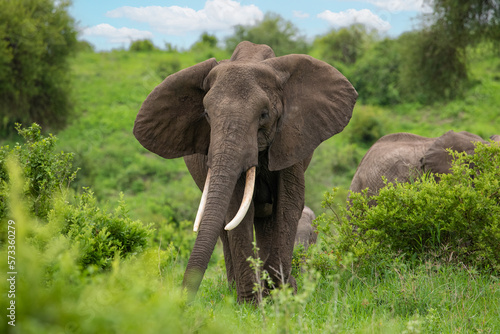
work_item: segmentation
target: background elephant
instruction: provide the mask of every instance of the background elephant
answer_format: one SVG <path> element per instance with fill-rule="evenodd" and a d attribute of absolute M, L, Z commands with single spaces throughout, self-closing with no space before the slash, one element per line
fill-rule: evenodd
<path fill-rule="evenodd" d="M 316 228 L 313 224 L 313 222 L 316 217 L 313 211 L 309 207 L 305 206 L 302 212 L 302 214 L 298 224 L 297 231 L 295 239 L 295 247 L 299 244 L 303 245 L 306 251 L 310 245 L 316 243 L 317 239 L 317 232 Z"/>
<path fill-rule="evenodd" d="M 389 182 L 407 182 L 420 176 L 427 171 L 434 173 L 448 173 L 451 167 L 452 157 L 445 149 L 451 149 L 473 155 L 475 149 L 474 142 L 488 143 L 479 136 L 463 131 L 458 133 L 451 130 L 436 138 L 429 138 L 407 133 L 398 133 L 387 135 L 381 138 L 370 148 L 361 161 L 355 173 L 350 187 L 351 191 L 358 192 L 368 188 L 368 196 L 376 195 L 384 185 L 382 176 L 386 177 Z M 494 135 L 490 138 L 500 142 L 500 136 Z M 435 176 L 438 181 L 440 178 Z"/>
<path fill-rule="evenodd" d="M 212 58 L 169 76 L 148 95 L 135 119 L 134 135 L 145 148 L 165 158 L 175 158 L 183 156 L 189 171 L 203 193 L 194 229 L 199 230 L 184 276 L 183 285 L 187 290 L 189 300 L 195 297 L 218 237 L 222 239 L 228 281 L 235 284 L 239 301 L 253 300 L 254 275 L 246 259 L 253 255 L 252 245 L 254 229 L 260 258 L 275 283 L 294 281 L 290 276 L 294 242 L 298 222 L 304 206 L 304 173 L 315 149 L 321 142 L 342 131 L 350 119 L 358 93 L 343 75 L 330 65 L 306 55 L 291 55 L 276 57 L 269 46 L 243 42 L 238 45 L 230 59 L 218 62 Z"/>

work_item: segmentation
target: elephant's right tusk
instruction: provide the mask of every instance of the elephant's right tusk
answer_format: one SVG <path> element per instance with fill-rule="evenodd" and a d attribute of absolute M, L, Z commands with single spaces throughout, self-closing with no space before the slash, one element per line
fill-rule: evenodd
<path fill-rule="evenodd" d="M 256 174 L 256 167 L 254 166 L 249 169 L 246 174 L 246 180 L 245 189 L 241 205 L 236 215 L 231 222 L 230 222 L 225 226 L 225 230 L 231 230 L 238 226 L 241 222 L 245 216 L 250 206 L 252 200 L 254 189 Z"/>
<path fill-rule="evenodd" d="M 193 231 L 196 232 L 198 231 L 206 205 L 210 179 L 211 174 L 211 170 L 209 168 L 208 171 L 202 195 L 200 202 L 199 209 L 198 209 L 196 218 L 194 224 Z"/>

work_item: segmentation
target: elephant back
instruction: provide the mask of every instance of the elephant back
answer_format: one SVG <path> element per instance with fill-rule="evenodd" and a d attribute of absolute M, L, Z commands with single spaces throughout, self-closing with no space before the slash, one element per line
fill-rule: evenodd
<path fill-rule="evenodd" d="M 449 173 L 451 168 L 453 157 L 447 150 L 450 149 L 459 152 L 464 152 L 470 155 L 474 153 L 475 147 L 475 142 L 488 143 L 479 136 L 465 131 L 457 132 L 450 130 L 438 138 L 434 142 L 425 153 L 421 160 L 421 167 L 423 171 L 430 171 L 436 174 Z"/>
<path fill-rule="evenodd" d="M 418 177 L 420 173 L 420 160 L 422 156 L 434 142 L 436 138 L 429 138 L 409 133 L 395 133 L 384 136 L 374 143 L 362 159 L 356 171 L 349 189 L 354 192 L 359 192 L 369 187 L 368 195 L 376 195 L 379 189 L 384 186 L 382 175 L 390 182 L 398 181 L 401 182 L 407 182 L 413 177 Z"/>

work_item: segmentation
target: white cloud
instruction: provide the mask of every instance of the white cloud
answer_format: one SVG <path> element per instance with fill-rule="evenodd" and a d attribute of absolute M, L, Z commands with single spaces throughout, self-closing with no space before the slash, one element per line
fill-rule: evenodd
<path fill-rule="evenodd" d="M 368 0 L 366 1 L 380 8 L 386 10 L 392 13 L 395 13 L 405 11 L 415 11 L 424 13 L 428 13 L 432 12 L 432 8 L 429 5 L 427 1 L 423 0 Z"/>
<path fill-rule="evenodd" d="M 318 17 L 327 21 L 331 25 L 335 27 L 345 27 L 357 23 L 363 24 L 369 27 L 383 32 L 388 31 L 391 27 L 390 23 L 382 19 L 371 11 L 367 9 L 358 10 L 352 9 L 347 9 L 349 10 L 339 12 L 337 13 L 327 10 L 319 14 L 318 13 Z"/>
<path fill-rule="evenodd" d="M 297 18 L 304 19 L 309 17 L 310 15 L 307 13 L 300 11 L 293 11 L 293 16 Z"/>
<path fill-rule="evenodd" d="M 262 11 L 254 5 L 243 6 L 238 2 L 230 0 L 207 0 L 203 9 L 197 11 L 191 8 L 175 6 L 166 7 L 158 6 L 136 7 L 125 6 L 107 12 L 108 17 L 118 18 L 123 17 L 139 22 L 147 23 L 156 31 L 167 34 L 181 35 L 187 32 L 208 30 L 209 31 L 228 30 L 237 25 L 252 25 L 263 19 L 264 15 Z"/>
<path fill-rule="evenodd" d="M 151 39 L 154 35 L 149 31 L 145 31 L 123 27 L 121 28 L 116 28 L 108 24 L 104 23 L 92 27 L 86 28 L 82 31 L 83 36 L 90 36 L 103 37 L 108 39 L 112 43 L 124 43 L 129 42 L 134 40 L 145 39 Z"/>

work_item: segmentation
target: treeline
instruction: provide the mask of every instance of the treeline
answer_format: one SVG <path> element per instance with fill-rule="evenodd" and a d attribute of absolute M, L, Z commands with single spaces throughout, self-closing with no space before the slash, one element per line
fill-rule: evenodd
<path fill-rule="evenodd" d="M 293 53 L 307 53 L 332 64 L 344 73 L 357 89 L 362 103 L 381 105 L 389 105 L 407 102 L 427 104 L 458 97 L 470 84 L 467 68 L 467 50 L 485 41 L 496 43 L 500 40 L 500 6 L 494 1 L 470 0 L 457 2 L 438 0 L 432 2 L 434 13 L 421 16 L 422 29 L 405 33 L 396 38 L 388 38 L 375 31 L 359 25 L 333 30 L 309 42 L 293 24 L 274 13 L 268 13 L 259 24 L 252 26 L 235 26 L 233 34 L 222 41 L 207 33 L 203 33 L 190 49 L 183 52 L 195 52 L 201 60 L 224 53 L 229 56 L 239 42 L 244 40 L 270 45 L 278 56 Z M 30 123 L 35 121 L 48 129 L 62 127 L 71 111 L 71 107 L 68 57 L 78 51 L 94 52 L 93 45 L 84 41 L 78 41 L 74 20 L 68 14 L 69 2 L 49 0 L 18 0 L 0 2 L 0 90 L 0 134 L 12 131 L 14 122 Z M 160 50 L 149 40 L 138 40 L 131 43 L 129 51 L 142 52 Z M 163 52 L 181 52 L 171 45 L 167 43 Z"/>

